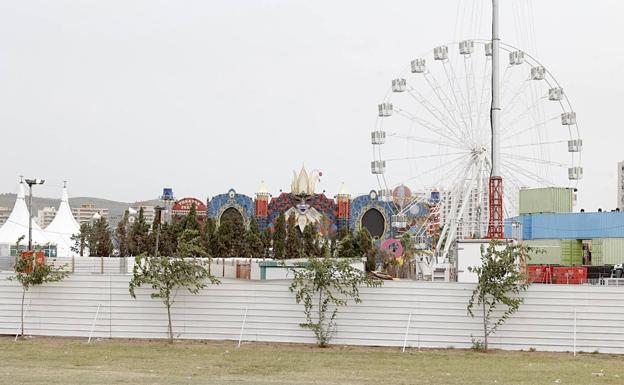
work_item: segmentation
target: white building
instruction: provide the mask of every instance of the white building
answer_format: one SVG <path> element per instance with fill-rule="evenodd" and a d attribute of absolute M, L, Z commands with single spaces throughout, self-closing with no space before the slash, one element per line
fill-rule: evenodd
<path fill-rule="evenodd" d="M 135 222 L 138 218 L 140 209 L 143 209 L 143 214 L 145 223 L 151 226 L 153 224 L 155 217 L 155 207 L 147 205 L 138 205 L 136 204 L 131 206 L 128 210 L 128 222 L 131 224 Z"/>
<path fill-rule="evenodd" d="M 9 217 L 10 213 L 11 213 L 11 209 L 7 207 L 0 207 L 0 225 L 4 224 Z"/>
<path fill-rule="evenodd" d="M 35 220 L 40 227 L 43 228 L 47 227 L 53 220 L 56 215 L 57 211 L 55 207 L 45 207 L 42 209 L 38 210 L 37 215 L 35 218 Z"/>
<path fill-rule="evenodd" d="M 71 209 L 71 211 L 76 221 L 80 224 L 87 223 L 91 223 L 94 215 L 97 214 L 105 218 L 108 218 L 109 210 L 105 208 L 96 208 L 94 204 L 83 204 L 79 207 L 75 207 Z"/>
<path fill-rule="evenodd" d="M 622 161 L 618 163 L 618 169 L 617 171 L 618 179 L 617 192 L 618 190 L 617 203 L 617 207 L 618 207 L 620 211 L 624 211 L 624 161 Z"/>

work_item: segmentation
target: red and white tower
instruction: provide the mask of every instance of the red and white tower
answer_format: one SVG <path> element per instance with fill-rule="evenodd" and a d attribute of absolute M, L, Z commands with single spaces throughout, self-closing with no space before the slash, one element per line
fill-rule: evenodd
<path fill-rule="evenodd" d="M 259 188 L 258 192 L 256 193 L 255 208 L 255 216 L 259 226 L 262 229 L 266 228 L 268 221 L 268 206 L 270 195 L 264 181 L 262 181 Z"/>
<path fill-rule="evenodd" d="M 337 225 L 338 229 L 348 227 L 350 215 L 350 195 L 345 186 L 344 181 L 336 197 L 337 205 Z"/>

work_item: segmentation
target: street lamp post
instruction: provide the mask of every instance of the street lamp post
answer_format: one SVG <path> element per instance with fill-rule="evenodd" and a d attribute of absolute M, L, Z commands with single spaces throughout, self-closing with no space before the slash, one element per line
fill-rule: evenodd
<path fill-rule="evenodd" d="M 29 219 L 28 242 L 28 251 L 32 251 L 32 185 L 41 185 L 45 183 L 45 180 L 41 179 L 26 179 L 25 181 L 29 188 Z"/>
<path fill-rule="evenodd" d="M 163 207 L 159 206 L 155 206 L 155 215 L 154 224 L 156 224 L 156 242 L 154 256 L 158 258 L 159 246 L 159 236 L 161 225 L 161 215 Z"/>

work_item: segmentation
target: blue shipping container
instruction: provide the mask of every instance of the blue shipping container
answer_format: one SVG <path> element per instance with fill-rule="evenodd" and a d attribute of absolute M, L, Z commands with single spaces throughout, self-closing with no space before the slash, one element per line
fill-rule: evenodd
<path fill-rule="evenodd" d="M 605 238 L 624 238 L 624 212 L 587 212 L 585 213 L 553 213 L 522 215 L 522 216 L 511 218 L 506 221 L 505 232 L 505 237 L 513 237 L 515 234 L 512 227 L 513 222 L 519 223 L 522 227 L 522 238 L 526 240 L 551 239 L 582 239 Z"/>

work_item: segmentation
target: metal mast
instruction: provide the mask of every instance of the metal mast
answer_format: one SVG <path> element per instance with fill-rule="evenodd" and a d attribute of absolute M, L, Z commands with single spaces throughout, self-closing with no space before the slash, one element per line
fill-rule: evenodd
<path fill-rule="evenodd" d="M 489 213 L 488 238 L 497 239 L 503 238 L 503 183 L 500 170 L 500 116 L 501 112 L 500 99 L 500 52 L 499 45 L 500 41 L 499 34 L 499 0 L 492 0 L 492 82 L 491 123 L 492 136 L 491 149 L 492 168 L 489 183 Z"/>

